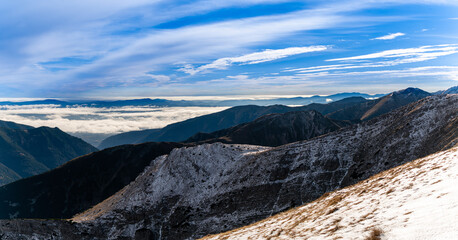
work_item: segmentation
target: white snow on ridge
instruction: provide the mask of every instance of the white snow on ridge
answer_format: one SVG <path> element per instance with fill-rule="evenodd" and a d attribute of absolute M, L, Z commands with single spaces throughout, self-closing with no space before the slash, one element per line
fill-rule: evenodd
<path fill-rule="evenodd" d="M 379 235 L 380 239 L 455 239 L 458 235 L 458 146 L 449 150 L 437 153 L 405 164 L 378 174 L 366 180 L 352 186 L 327 194 L 315 201 L 297 208 L 282 213 L 248 226 L 225 233 L 209 236 L 203 239 L 333 239 L 367 239 L 371 236 Z"/>

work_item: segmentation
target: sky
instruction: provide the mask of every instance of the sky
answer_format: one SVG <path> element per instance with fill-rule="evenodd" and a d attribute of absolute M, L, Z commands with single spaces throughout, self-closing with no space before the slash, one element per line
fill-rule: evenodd
<path fill-rule="evenodd" d="M 61 1 L 57 0 L 20 0 L 16 1 L 3 1 L 0 6 L 0 98 L 119 98 L 195 96 L 322 95 L 344 92 L 386 93 L 411 86 L 418 87 L 428 91 L 436 91 L 458 85 L 458 1 L 453 0 L 341 0 L 337 1 L 241 0 L 212 1 L 206 0 L 154 0 L 98 0 Z"/>

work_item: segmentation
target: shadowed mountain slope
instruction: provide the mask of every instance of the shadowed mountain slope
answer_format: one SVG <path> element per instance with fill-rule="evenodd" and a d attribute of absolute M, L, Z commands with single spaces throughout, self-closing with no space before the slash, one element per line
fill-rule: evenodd
<path fill-rule="evenodd" d="M 0 221 L 0 232 L 9 239 L 34 236 L 39 239 L 45 239 L 49 236 L 57 236 L 67 239 L 136 239 L 142 237 L 149 237 L 153 239 L 182 239 L 202 237 L 208 234 L 222 232 L 249 224 L 290 208 L 315 200 L 323 194 L 358 182 L 380 172 L 429 154 L 454 147 L 458 142 L 458 95 L 440 95 L 426 98 L 374 119 L 306 141 L 285 145 L 275 148 L 245 145 L 229 145 L 218 143 L 175 149 L 168 155 L 157 158 L 131 183 L 114 195 L 89 210 L 74 217 L 73 222 L 67 221 L 20 220 L 8 221 Z"/>
<path fill-rule="evenodd" d="M 155 129 L 131 132 L 123 133 L 109 137 L 102 142 L 99 147 L 101 149 L 118 145 L 140 143 L 152 141 L 168 141 L 179 142 L 187 139 L 200 132 L 204 133 L 208 133 L 231 127 L 252 121 L 262 116 L 274 113 L 283 113 L 297 111 L 316 110 L 322 113 L 334 112 L 334 111 L 360 103 L 369 101 L 361 97 L 354 97 L 326 104 L 313 104 L 301 107 L 290 107 L 281 105 L 261 106 L 250 105 L 233 107 L 223 111 L 211 114 L 190 119 L 169 125 L 161 129 Z"/>
<path fill-rule="evenodd" d="M 432 94 L 457 94 L 458 94 L 458 86 L 455 86 L 448 89 L 439 91 L 438 91 Z"/>
<path fill-rule="evenodd" d="M 148 143 L 139 145 L 128 145 L 107 149 L 74 159 L 51 171 L 0 187 L 0 218 L 68 218 L 79 212 L 83 211 L 107 198 L 135 179 L 153 159 L 164 154 L 168 154 L 173 148 L 185 146 L 178 143 Z"/>
<path fill-rule="evenodd" d="M 375 100 L 364 102 L 350 106 L 328 114 L 326 116 L 333 119 L 344 120 L 369 120 L 373 118 L 389 112 L 400 107 L 419 100 L 426 97 L 431 95 L 431 94 L 420 89 L 416 88 L 408 88 L 403 90 L 397 91 Z"/>
<path fill-rule="evenodd" d="M 17 129 L 25 130 L 26 129 L 33 129 L 33 127 L 25 125 L 19 124 L 13 122 L 7 121 L 1 121 L 0 119 L 0 128 L 4 128 Z"/>
<path fill-rule="evenodd" d="M 324 195 L 314 202 L 302 206 L 276 215 L 251 225 L 233 231 L 204 238 L 205 240 L 216 239 L 334 239 L 373 239 L 378 235 L 383 239 L 454 239 L 458 234 L 458 227 L 455 220 L 458 215 L 458 188 L 456 187 L 458 167 L 458 147 L 446 151 L 440 152 L 430 156 L 410 162 L 398 167 L 385 171 L 355 185 Z"/>
<path fill-rule="evenodd" d="M 188 139 L 187 142 L 210 143 L 216 142 L 229 143 L 246 144 L 266 146 L 278 146 L 298 141 L 310 139 L 339 129 L 351 124 L 343 121 L 333 120 L 325 117 L 317 111 L 296 111 L 280 114 L 271 114 L 263 116 L 251 122 L 235 126 L 234 127 L 210 133 L 199 133 Z"/>
<path fill-rule="evenodd" d="M 18 179 L 35 175 L 57 167 L 62 164 L 76 157 L 98 150 L 80 139 L 69 135 L 56 128 L 50 128 L 46 127 L 34 128 L 23 125 L 11 123 L 1 124 L 12 128 L 0 127 L 0 173 L 0 186 Z"/>

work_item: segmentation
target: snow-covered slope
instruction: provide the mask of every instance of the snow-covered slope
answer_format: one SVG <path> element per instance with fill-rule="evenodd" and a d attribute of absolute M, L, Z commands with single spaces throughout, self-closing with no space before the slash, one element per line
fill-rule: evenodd
<path fill-rule="evenodd" d="M 382 239 L 455 239 L 458 235 L 458 176 L 458 147 L 422 158 L 383 172 L 352 186 L 324 195 L 319 199 L 313 202 L 279 214 L 251 225 L 233 231 L 203 238 L 207 240 L 214 239 L 356 239 L 371 239 L 370 236 L 378 235 Z"/>
<path fill-rule="evenodd" d="M 421 157 L 455 146 L 458 142 L 458 95 L 441 95 L 426 98 L 381 117 L 307 141 L 295 143 L 274 148 L 240 145 L 210 144 L 173 150 L 169 155 L 158 158 L 133 182 L 116 194 L 89 210 L 73 218 L 73 222 L 26 220 L 0 221 L 0 234 L 4 234 L 4 239 L 14 239 L 18 236 L 30 236 L 31 228 L 35 237 L 42 240 L 54 235 L 66 239 L 133 239 L 142 237 L 156 239 L 192 239 L 237 228 L 260 220 L 272 215 L 317 199 L 323 194 L 358 182 L 380 172 Z"/>

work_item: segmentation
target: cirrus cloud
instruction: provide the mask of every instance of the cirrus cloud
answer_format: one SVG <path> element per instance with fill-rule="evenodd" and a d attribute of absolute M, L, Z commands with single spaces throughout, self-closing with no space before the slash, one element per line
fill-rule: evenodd
<path fill-rule="evenodd" d="M 399 33 L 394 33 L 386 35 L 379 37 L 371 39 L 373 40 L 391 40 L 401 36 L 407 35 L 405 33 L 397 32 Z"/>
<path fill-rule="evenodd" d="M 310 46 L 306 47 L 293 47 L 281 49 L 274 49 L 276 50 L 268 49 L 263 51 L 247 54 L 237 57 L 231 57 L 221 58 L 216 60 L 209 64 L 203 65 L 195 69 L 192 65 L 187 65 L 179 70 L 189 74 L 193 75 L 197 73 L 211 69 L 225 69 L 229 66 L 235 64 L 245 65 L 246 64 L 254 64 L 271 61 L 295 55 L 312 52 L 323 51 L 327 50 L 329 48 L 325 46 Z"/>

